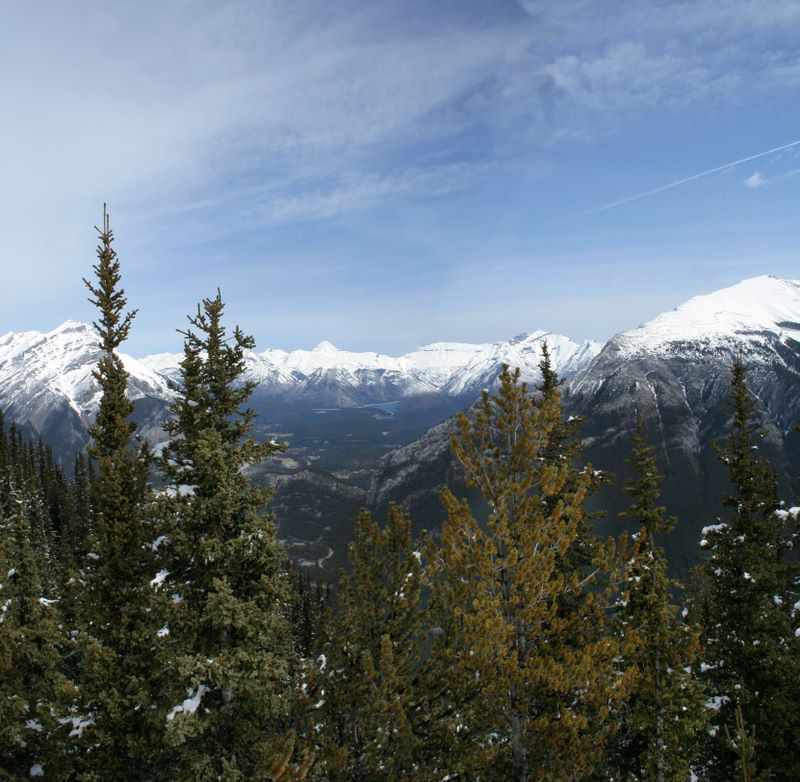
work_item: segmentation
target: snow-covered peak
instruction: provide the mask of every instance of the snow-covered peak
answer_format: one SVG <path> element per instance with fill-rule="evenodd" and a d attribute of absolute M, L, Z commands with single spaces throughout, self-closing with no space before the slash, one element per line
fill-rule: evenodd
<path fill-rule="evenodd" d="M 174 353 L 164 352 L 166 353 L 151 354 L 139 360 L 153 370 L 160 371 L 164 369 L 170 369 L 179 365 L 185 356 L 181 353 Z"/>
<path fill-rule="evenodd" d="M 514 345 L 520 345 L 526 343 L 536 343 L 540 342 L 542 337 L 548 336 L 548 332 L 537 330 L 529 333 L 522 333 L 516 336 L 509 341 L 509 344 Z"/>
<path fill-rule="evenodd" d="M 508 342 L 478 343 L 439 342 L 426 345 L 400 356 L 391 356 L 375 352 L 353 352 L 339 349 L 327 341 L 320 342 L 313 350 L 286 351 L 275 349 L 247 353 L 246 358 L 248 375 L 251 380 L 272 387 L 296 388 L 306 383 L 327 383 L 377 388 L 389 383 L 393 394 L 404 396 L 422 393 L 439 392 L 455 395 L 477 392 L 487 383 L 492 383 L 503 363 L 522 367 L 524 379 L 531 380 L 537 377 L 542 341 L 548 341 L 554 366 L 560 374 L 569 377 L 582 368 L 599 352 L 600 344 L 592 342 L 576 343 L 566 337 L 539 330 L 518 336 Z M 141 359 L 144 364 L 167 377 L 176 379 L 180 354 L 157 354 Z"/>
<path fill-rule="evenodd" d="M 771 334 L 780 339 L 790 335 L 796 339 L 800 338 L 800 281 L 765 275 L 744 280 L 732 286 L 692 298 L 672 311 L 663 313 L 636 328 L 616 336 L 613 341 L 621 352 L 635 354 L 669 352 L 688 342 L 696 343 L 704 348 L 713 348 L 730 344 L 734 341 Z"/>
<path fill-rule="evenodd" d="M 101 355 L 98 338 L 92 326 L 70 320 L 47 332 L 30 331 L 21 333 L 10 332 L 0 337 L 0 396 L 3 406 L 18 408 L 17 420 L 24 421 L 24 401 L 44 396 L 62 399 L 82 417 L 92 415 L 99 399 L 99 387 L 92 374 Z M 168 399 L 170 394 L 163 377 L 131 356 L 121 354 L 122 361 L 131 378 L 129 392 L 133 398 L 150 395 Z"/>

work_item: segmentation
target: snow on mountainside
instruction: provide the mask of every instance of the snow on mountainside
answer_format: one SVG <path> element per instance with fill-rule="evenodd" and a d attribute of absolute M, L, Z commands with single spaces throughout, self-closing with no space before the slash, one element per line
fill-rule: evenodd
<path fill-rule="evenodd" d="M 756 348 L 756 355 L 764 356 L 762 351 L 765 336 L 782 342 L 788 339 L 800 340 L 800 281 L 783 279 L 766 275 L 744 280 L 737 284 L 706 295 L 696 296 L 675 309 L 661 314 L 641 326 L 616 336 L 612 341 L 620 353 L 628 355 L 644 354 L 663 355 L 682 352 L 692 342 L 696 350 L 705 351 L 729 348 L 747 343 Z"/>
<path fill-rule="evenodd" d="M 503 363 L 520 367 L 525 380 L 537 379 L 542 342 L 547 340 L 556 367 L 563 376 L 570 377 L 587 365 L 600 349 L 599 343 L 589 341 L 578 344 L 563 336 L 537 331 L 509 341 L 483 344 L 435 343 L 398 357 L 369 352 L 356 353 L 338 349 L 329 342 L 322 342 L 312 350 L 287 351 L 272 349 L 247 355 L 247 373 L 263 390 L 293 398 L 317 394 L 333 394 L 335 388 L 343 395 L 345 404 L 349 395 L 357 393 L 359 401 L 366 402 L 431 393 L 442 393 L 448 396 L 476 395 L 484 388 L 492 385 Z M 141 362 L 168 377 L 175 377 L 180 354 L 159 354 L 143 358 Z"/>
<path fill-rule="evenodd" d="M 603 495 L 609 531 L 615 530 L 616 513 L 631 503 L 621 484 L 631 474 L 626 463 L 638 417 L 643 419 L 665 478 L 662 488 L 665 505 L 681 520 L 669 543 L 678 569 L 691 563 L 699 529 L 720 513 L 719 499 L 726 477 L 710 443 L 723 441 L 729 430 L 730 410 L 728 402 L 731 363 L 737 355 L 746 363 L 748 386 L 757 398 L 757 413 L 765 429 L 760 449 L 776 469 L 786 496 L 794 497 L 793 482 L 800 464 L 800 436 L 793 430 L 800 418 L 800 281 L 761 276 L 694 299 L 631 330 L 616 335 L 564 387 L 565 414 L 583 417 L 582 435 L 585 461 L 619 478 Z M 459 471 L 450 454 L 449 441 L 454 424 L 451 418 L 416 440 L 387 453 L 379 462 L 368 494 L 368 504 L 378 515 L 389 501 L 402 502 L 423 525 L 436 524 L 441 515 L 438 493 L 442 486 L 458 480 Z"/>
<path fill-rule="evenodd" d="M 10 332 L 0 338 L 0 399 L 6 407 L 51 394 L 63 398 L 77 414 L 83 417 L 93 415 L 99 402 L 100 388 L 92 374 L 101 353 L 97 335 L 91 326 L 73 321 L 68 321 L 47 333 L 32 331 L 18 334 Z M 163 378 L 156 371 L 123 353 L 121 357 L 127 371 L 131 375 L 129 393 L 133 399 L 149 396 L 170 398 L 171 394 Z"/>
<path fill-rule="evenodd" d="M 9 419 L 26 426 L 54 442 L 65 441 L 69 444 L 80 443 L 85 436 L 85 429 L 96 412 L 100 395 L 99 386 L 92 374 L 100 355 L 98 339 L 91 325 L 68 321 L 47 333 L 33 331 L 18 333 L 10 332 L 0 337 L 0 407 Z M 128 390 L 131 397 L 146 403 L 140 405 L 146 410 L 149 405 L 144 400 L 153 400 L 150 406 L 162 407 L 173 396 L 162 376 L 133 358 L 123 354 L 122 359 L 130 378 Z"/>
<path fill-rule="evenodd" d="M 616 410 L 619 415 L 629 418 L 633 409 L 646 409 L 645 398 L 651 400 L 659 411 L 670 405 L 686 407 L 697 424 L 714 405 L 724 404 L 731 362 L 735 356 L 742 357 L 748 368 L 749 386 L 784 431 L 794 425 L 800 379 L 800 281 L 760 275 L 708 294 L 694 297 L 670 312 L 663 313 L 636 328 L 613 336 L 588 366 L 576 376 L 569 389 L 570 396 L 588 410 Z"/>

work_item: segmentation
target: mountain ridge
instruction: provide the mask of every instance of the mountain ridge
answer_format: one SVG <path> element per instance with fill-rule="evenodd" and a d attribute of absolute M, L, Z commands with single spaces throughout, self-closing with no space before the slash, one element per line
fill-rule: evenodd
<path fill-rule="evenodd" d="M 796 497 L 800 457 L 800 436 L 793 429 L 800 419 L 800 281 L 761 276 L 696 298 L 610 339 L 592 360 L 562 387 L 565 413 L 584 420 L 581 434 L 585 461 L 619 478 L 605 490 L 597 507 L 609 511 L 600 525 L 601 532 L 619 529 L 616 514 L 631 502 L 622 488 L 637 418 L 643 417 L 649 437 L 655 446 L 660 470 L 664 473 L 663 502 L 681 521 L 667 544 L 676 571 L 685 573 L 695 552 L 698 530 L 721 515 L 720 496 L 728 477 L 714 454 L 713 443 L 724 439 L 729 431 L 730 367 L 735 356 L 745 359 L 748 387 L 755 396 L 764 434 L 760 448 L 776 469 L 786 499 Z M 452 417 L 427 431 L 423 436 L 382 456 L 374 472 L 368 495 L 371 506 L 380 514 L 391 501 L 404 503 L 422 527 L 434 527 L 442 515 L 437 494 L 444 484 L 455 485 L 457 493 L 467 491 L 459 482 L 459 467 L 450 454 L 449 439 L 455 423 Z M 681 327 L 664 328 L 671 322 Z"/>

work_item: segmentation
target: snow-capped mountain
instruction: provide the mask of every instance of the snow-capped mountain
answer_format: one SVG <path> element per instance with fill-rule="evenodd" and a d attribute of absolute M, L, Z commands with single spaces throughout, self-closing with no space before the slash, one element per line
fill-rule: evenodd
<path fill-rule="evenodd" d="M 628 470 L 625 460 L 630 456 L 630 439 L 640 415 L 645 420 L 649 438 L 656 445 L 660 468 L 666 476 L 662 491 L 669 510 L 681 520 L 669 543 L 678 570 L 684 552 L 695 551 L 697 530 L 720 512 L 719 499 L 727 478 L 710 445 L 724 437 L 728 428 L 730 369 L 734 356 L 739 356 L 747 367 L 747 385 L 756 396 L 766 435 L 761 447 L 778 471 L 786 497 L 792 499 L 793 484 L 800 469 L 800 436 L 793 429 L 800 420 L 800 281 L 761 276 L 691 300 L 609 340 L 597 356 L 565 385 L 564 398 L 567 413 L 582 416 L 586 461 L 619 477 L 603 498 L 603 505 L 612 511 L 604 523 L 610 530 L 618 524 L 613 511 L 625 509 L 630 500 L 620 488 Z M 441 518 L 437 493 L 445 483 L 452 484 L 459 474 L 448 452 L 452 419 L 433 428 L 422 437 L 383 456 L 375 473 L 367 501 L 379 512 L 389 500 L 404 502 L 424 525 Z"/>
<path fill-rule="evenodd" d="M 99 401 L 100 389 L 92 374 L 101 353 L 96 334 L 90 325 L 68 321 L 47 333 L 32 331 L 20 333 L 10 332 L 0 337 L 0 406 L 8 420 L 13 420 L 44 437 L 62 452 L 81 446 L 85 441 L 85 430 L 94 418 Z M 146 433 L 162 415 L 167 402 L 172 396 L 164 377 L 130 356 L 122 355 L 123 364 L 130 375 L 128 392 L 131 398 L 138 400 L 138 417 Z"/>
<path fill-rule="evenodd" d="M 564 337 L 539 331 L 504 343 L 483 344 L 435 343 L 400 357 L 340 350 L 325 341 L 312 350 L 248 352 L 246 375 L 257 383 L 259 399 L 267 404 L 279 400 L 313 406 L 350 407 L 434 394 L 467 399 L 493 383 L 503 361 L 521 367 L 526 379 L 536 378 L 542 340 L 549 341 L 555 364 L 567 376 L 586 365 L 601 347 L 596 343 L 576 343 Z M 99 401 L 99 387 L 92 374 L 101 353 L 94 331 L 89 325 L 68 321 L 49 332 L 8 333 L 0 338 L 0 407 L 8 418 L 51 441 L 62 455 L 82 447 Z M 129 395 L 137 401 L 137 418 L 146 437 L 159 439 L 159 427 L 173 394 L 169 384 L 179 381 L 181 354 L 161 353 L 138 360 L 123 354 L 124 365 L 130 374 Z"/>
<path fill-rule="evenodd" d="M 800 340 L 800 281 L 783 279 L 766 275 L 744 280 L 738 284 L 704 295 L 696 296 L 675 309 L 661 314 L 636 328 L 617 335 L 607 344 L 606 349 L 628 357 L 640 355 L 663 356 L 682 354 L 688 350 L 705 355 L 740 352 L 747 357 L 748 362 L 769 362 L 775 358 L 775 350 L 783 352 L 779 346 Z"/>
<path fill-rule="evenodd" d="M 629 428 L 637 415 L 656 416 L 652 422 L 661 429 L 662 423 L 656 414 L 687 412 L 697 424 L 716 406 L 725 403 L 729 379 L 729 370 L 734 357 L 739 356 L 748 367 L 748 385 L 760 400 L 777 430 L 774 438 L 787 434 L 800 415 L 800 281 L 761 276 L 745 280 L 733 286 L 691 299 L 672 311 L 663 313 L 636 328 L 614 336 L 591 363 L 572 382 L 569 389 L 570 398 L 582 409 L 592 410 L 594 416 L 613 411 Z"/>
<path fill-rule="evenodd" d="M 277 349 L 249 353 L 247 357 L 247 375 L 257 383 L 262 393 L 296 401 L 301 400 L 337 406 L 383 402 L 421 394 L 439 393 L 451 397 L 474 397 L 483 389 L 493 385 L 503 363 L 520 368 L 525 379 L 531 382 L 537 378 L 542 342 L 547 341 L 554 365 L 563 376 L 570 377 L 587 365 L 600 349 L 599 343 L 589 341 L 577 343 L 563 336 L 537 331 L 505 342 L 478 344 L 454 343 L 435 343 L 398 357 L 369 352 L 351 352 L 338 349 L 329 342 L 322 342 L 312 350 L 285 351 Z M 142 358 L 142 363 L 166 377 L 176 378 L 181 354 L 158 354 Z"/>

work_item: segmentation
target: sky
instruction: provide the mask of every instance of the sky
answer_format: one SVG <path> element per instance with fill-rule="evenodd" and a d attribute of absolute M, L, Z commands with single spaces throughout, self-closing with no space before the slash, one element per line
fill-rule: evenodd
<path fill-rule="evenodd" d="M 140 310 L 124 350 L 135 355 L 181 349 L 180 330 L 201 299 L 222 290 L 228 321 L 255 335 L 258 348 L 311 348 L 324 339 L 346 349 L 399 354 L 434 341 L 489 342 L 542 328 L 578 339 L 604 340 L 690 298 L 762 273 L 800 279 L 800 2 L 749 0 L 356 0 L 71 2 L 4 2 L 0 27 L 0 331 L 49 330 L 69 318 L 89 322 L 94 315 L 80 279 L 91 274 L 103 203 L 107 201 L 129 303 Z"/>

